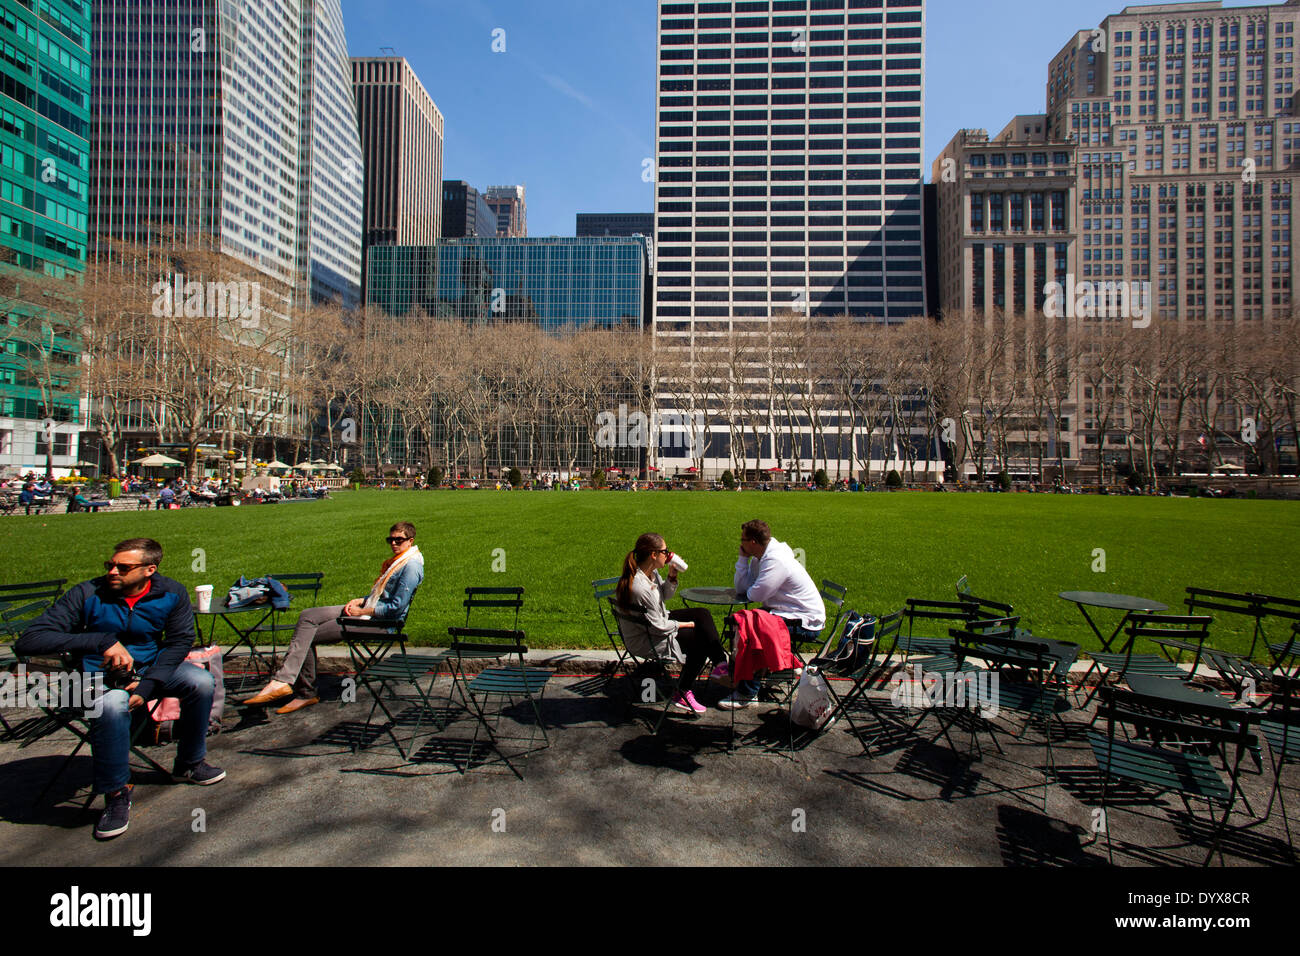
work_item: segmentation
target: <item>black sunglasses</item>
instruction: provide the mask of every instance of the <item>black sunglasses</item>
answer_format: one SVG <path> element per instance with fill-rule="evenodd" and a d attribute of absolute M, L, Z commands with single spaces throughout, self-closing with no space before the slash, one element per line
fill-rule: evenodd
<path fill-rule="evenodd" d="M 391 536 L 386 539 L 387 543 L 391 544 L 398 543 L 410 540 L 412 540 L 408 537 L 395 536 Z"/>
<path fill-rule="evenodd" d="M 133 564 L 119 563 L 111 561 L 105 561 L 103 565 L 106 571 L 112 571 L 115 567 L 121 573 L 125 574 L 137 568 L 148 566 L 148 562 L 137 564 Z"/>

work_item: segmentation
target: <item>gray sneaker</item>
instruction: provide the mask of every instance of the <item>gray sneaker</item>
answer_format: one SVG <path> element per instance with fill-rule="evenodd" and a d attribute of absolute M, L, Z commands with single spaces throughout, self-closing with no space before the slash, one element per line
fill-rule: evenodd
<path fill-rule="evenodd" d="M 105 795 L 105 807 L 96 824 L 93 833 L 95 839 L 106 840 L 116 837 L 128 830 L 131 805 L 132 785 L 129 784 L 117 792 Z"/>
<path fill-rule="evenodd" d="M 174 765 L 172 775 L 175 782 L 191 783 L 205 786 L 217 783 L 226 778 L 226 772 L 209 764 L 205 761 L 201 761 L 197 764 L 189 767 L 184 767 L 178 763 Z"/>
<path fill-rule="evenodd" d="M 754 704 L 757 698 L 742 695 L 738 692 L 734 692 L 730 695 L 720 700 L 718 706 L 722 709 L 729 710 L 744 709 Z"/>

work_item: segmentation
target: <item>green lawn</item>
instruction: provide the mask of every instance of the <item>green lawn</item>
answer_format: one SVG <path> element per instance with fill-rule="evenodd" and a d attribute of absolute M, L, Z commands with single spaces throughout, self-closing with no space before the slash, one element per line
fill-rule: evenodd
<path fill-rule="evenodd" d="M 769 522 L 778 538 L 803 551 L 814 580 L 829 578 L 848 586 L 848 606 L 881 614 L 896 609 L 907 596 L 952 599 L 954 582 L 965 573 L 975 593 L 1014 604 L 1026 625 L 1047 636 L 1096 644 L 1076 608 L 1055 596 L 1062 590 L 1097 590 L 1141 595 L 1180 608 L 1186 585 L 1300 597 L 1300 505 L 1289 502 L 1076 496 L 963 494 L 498 492 L 341 492 L 331 501 L 254 507 L 89 515 L 14 516 L 0 520 L 0 584 L 61 576 L 73 582 L 95 575 L 117 539 L 152 536 L 165 546 L 163 572 L 187 585 L 215 584 L 219 597 L 239 574 L 324 570 L 323 604 L 340 604 L 367 591 L 388 551 L 383 537 L 394 520 L 412 520 L 426 558 L 426 578 L 412 610 L 410 633 L 436 645 L 449 625 L 463 623 L 462 588 L 473 585 L 523 585 L 527 590 L 522 624 L 534 646 L 597 647 L 605 644 L 589 589 L 591 579 L 615 575 L 638 533 L 656 530 L 691 564 L 685 584 L 730 584 L 741 522 L 758 516 Z M 1225 622 L 1211 631 L 1224 647 L 1244 650 L 1238 622 Z M 1095 549 L 1105 550 L 1105 573 L 1093 572 Z M 505 573 L 493 572 L 494 560 L 504 556 Z"/>

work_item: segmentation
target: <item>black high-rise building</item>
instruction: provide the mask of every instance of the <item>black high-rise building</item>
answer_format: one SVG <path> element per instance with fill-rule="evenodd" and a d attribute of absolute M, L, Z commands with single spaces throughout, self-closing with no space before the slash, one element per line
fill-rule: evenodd
<path fill-rule="evenodd" d="M 485 200 L 483 194 L 464 181 L 453 181 L 443 180 L 443 201 L 442 238 L 466 238 L 495 236 L 497 232 L 496 215 Z"/>
<path fill-rule="evenodd" d="M 654 213 L 627 213 L 621 214 L 598 213 L 594 214 L 576 214 L 576 237 L 627 237 L 639 235 L 653 238 L 654 230 Z"/>

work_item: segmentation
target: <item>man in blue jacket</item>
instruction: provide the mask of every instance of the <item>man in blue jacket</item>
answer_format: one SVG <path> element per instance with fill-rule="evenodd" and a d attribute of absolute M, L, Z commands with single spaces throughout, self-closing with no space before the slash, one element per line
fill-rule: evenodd
<path fill-rule="evenodd" d="M 105 565 L 107 574 L 73 587 L 28 627 L 14 647 L 24 657 L 67 653 L 79 657 L 86 673 L 103 672 L 106 685 L 114 688 L 103 695 L 101 716 L 89 720 L 95 793 L 105 794 L 105 809 L 94 829 L 95 838 L 110 839 L 126 831 L 129 819 L 131 790 L 129 761 L 132 712 L 162 696 L 180 699 L 179 744 L 172 778 L 177 781 L 210 786 L 225 778 L 225 772 L 206 763 L 206 736 L 216 682 L 208 671 L 184 662 L 196 639 L 188 592 L 180 583 L 156 573 L 162 558 L 162 546 L 152 539 L 138 538 L 120 542 Z"/>

